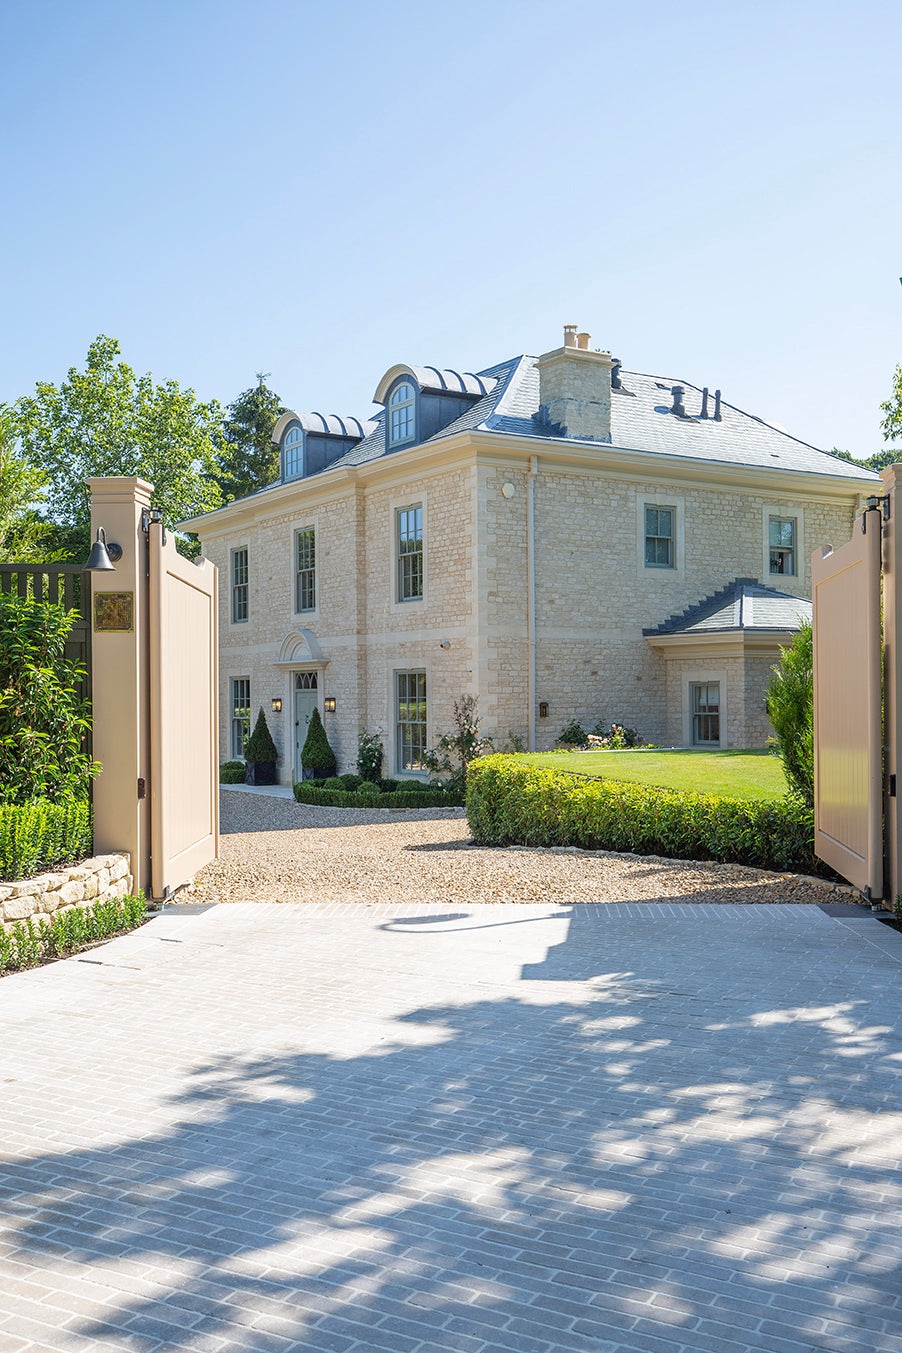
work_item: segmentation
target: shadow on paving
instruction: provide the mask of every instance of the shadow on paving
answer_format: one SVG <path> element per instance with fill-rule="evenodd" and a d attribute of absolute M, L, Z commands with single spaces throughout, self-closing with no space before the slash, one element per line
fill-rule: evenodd
<path fill-rule="evenodd" d="M 867 1161 L 855 1150 L 879 1122 L 880 1088 L 900 1049 L 884 1027 L 864 1024 L 850 1002 L 771 1009 L 755 1000 L 769 962 L 765 937 L 747 944 L 747 970 L 735 981 L 735 1017 L 711 1020 L 703 984 L 691 988 L 688 965 L 665 981 L 660 965 L 610 972 L 578 942 L 579 925 L 523 977 L 540 980 L 520 997 L 412 1009 L 395 1023 L 395 1040 L 361 1056 L 292 1055 L 259 1061 L 226 1059 L 198 1065 L 178 1101 L 209 1116 L 116 1148 L 44 1155 L 0 1170 L 7 1214 L 18 1223 L 16 1259 L 53 1255 L 91 1267 L 118 1264 L 137 1276 L 178 1265 L 182 1276 L 162 1296 L 141 1291 L 68 1324 L 65 1333 L 94 1347 L 129 1338 L 130 1349 L 190 1349 L 207 1333 L 246 1350 L 328 1349 L 465 1350 L 691 1350 L 896 1350 L 899 1342 L 882 1340 L 883 1320 L 898 1337 L 898 1220 L 891 1215 L 897 1142 L 871 1137 Z M 475 924 L 466 912 L 430 917 L 435 924 Z M 560 983 L 577 977 L 592 983 L 570 999 Z"/>

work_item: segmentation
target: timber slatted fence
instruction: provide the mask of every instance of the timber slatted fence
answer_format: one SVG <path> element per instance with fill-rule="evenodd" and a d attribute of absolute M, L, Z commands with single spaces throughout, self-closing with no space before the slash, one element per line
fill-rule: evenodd
<path fill-rule="evenodd" d="M 65 649 L 66 658 L 77 663 L 86 671 L 85 677 L 74 687 L 80 698 L 91 700 L 91 594 L 90 577 L 79 564 L 49 563 L 0 563 L 0 594 L 12 594 L 23 600 L 30 599 L 61 604 L 67 610 L 78 610 L 78 618 L 69 634 Z M 91 752 L 91 739 L 89 734 L 85 750 Z"/>

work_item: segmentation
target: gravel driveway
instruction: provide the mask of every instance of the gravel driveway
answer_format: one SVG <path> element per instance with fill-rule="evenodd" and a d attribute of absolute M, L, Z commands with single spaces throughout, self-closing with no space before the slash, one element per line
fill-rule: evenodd
<path fill-rule="evenodd" d="M 736 866 L 673 861 L 567 849 L 483 848 L 472 846 L 463 809 L 408 811 L 315 808 L 287 799 L 222 790 L 220 860 L 203 871 L 191 889 L 191 901 L 342 902 L 403 901 L 427 903 L 532 902 L 658 902 L 682 898 L 711 903 L 817 903 L 834 898 L 832 887 L 791 875 L 775 875 Z"/>

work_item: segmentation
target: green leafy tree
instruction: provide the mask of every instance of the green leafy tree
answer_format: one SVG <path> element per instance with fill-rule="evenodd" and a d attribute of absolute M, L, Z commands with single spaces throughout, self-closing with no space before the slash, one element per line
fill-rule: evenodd
<path fill-rule="evenodd" d="M 84 670 L 65 656 L 65 642 L 78 613 L 49 602 L 40 603 L 0 594 L 0 802 L 22 804 L 41 797 L 60 803 L 70 798 L 86 798 L 91 778 L 99 768 L 84 750 L 83 741 L 89 726 L 89 707 L 75 692 Z"/>
<path fill-rule="evenodd" d="M 33 395 L 18 400 L 17 413 L 23 451 L 29 462 L 40 466 L 49 478 L 45 511 L 59 529 L 59 538 L 74 540 L 78 549 L 88 538 L 90 496 L 85 481 L 90 476 L 139 476 L 154 484 L 153 503 L 168 524 L 216 508 L 222 497 L 213 477 L 223 412 L 216 400 L 201 404 L 194 392 L 171 380 L 156 385 L 151 374 L 140 376 L 118 358 L 121 345 L 114 339 L 101 335 L 90 345 L 84 372 L 71 367 L 66 381 L 58 387 L 48 382 L 38 382 Z"/>
<path fill-rule="evenodd" d="M 278 419 L 285 410 L 279 397 L 265 385 L 266 373 L 257 373 L 257 384 L 242 392 L 231 404 L 222 426 L 222 442 L 216 479 L 225 501 L 231 501 L 249 494 L 277 480 L 280 474 L 279 449 L 272 443 L 271 434 Z"/>
<path fill-rule="evenodd" d="M 768 715 L 774 728 L 774 743 L 781 758 L 791 789 L 809 808 L 813 806 L 814 790 L 813 702 L 813 634 L 810 622 L 804 622 L 791 646 L 783 650 L 780 663 L 772 669 L 773 673 L 766 700 Z"/>
<path fill-rule="evenodd" d="M 56 558 L 59 553 L 53 540 L 51 526 L 41 518 L 37 509 L 44 496 L 47 485 L 46 475 L 27 461 L 19 451 L 17 423 L 14 412 L 5 405 L 0 405 L 0 562 L 36 562 Z"/>
<path fill-rule="evenodd" d="M 454 731 L 441 735 L 435 748 L 425 752 L 424 759 L 426 767 L 431 773 L 448 776 L 447 786 L 462 792 L 466 782 L 467 767 L 471 761 L 494 751 L 493 740 L 479 736 L 479 716 L 477 710 L 478 698 L 473 695 L 464 695 L 453 703 Z"/>
<path fill-rule="evenodd" d="M 330 745 L 317 708 L 314 707 L 309 722 L 307 735 L 301 754 L 301 764 L 304 769 L 318 772 L 321 778 L 326 778 L 335 774 L 336 768 L 336 757 Z"/>

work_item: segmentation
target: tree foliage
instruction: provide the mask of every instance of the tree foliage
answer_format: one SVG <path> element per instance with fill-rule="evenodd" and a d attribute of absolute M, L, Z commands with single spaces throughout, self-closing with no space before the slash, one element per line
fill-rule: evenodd
<path fill-rule="evenodd" d="M 76 695 L 75 687 L 84 670 L 65 656 L 65 642 L 78 614 L 53 603 L 22 600 L 10 595 L 0 595 L 0 802 L 23 804 L 40 797 L 56 802 L 87 797 L 91 777 L 99 768 L 83 749 L 83 739 L 90 725 L 88 705 Z"/>
<path fill-rule="evenodd" d="M 814 785 L 813 708 L 813 635 L 811 623 L 805 621 L 791 646 L 783 650 L 781 661 L 774 669 L 767 696 L 767 712 L 774 729 L 774 741 L 791 788 L 809 808 L 813 805 Z"/>
<path fill-rule="evenodd" d="M 278 419 L 285 410 L 279 397 L 265 385 L 266 373 L 257 373 L 257 384 L 242 392 L 231 404 L 222 426 L 222 445 L 216 479 L 225 501 L 231 501 L 249 494 L 277 480 L 280 474 L 279 449 L 271 442 L 271 434 Z"/>
<path fill-rule="evenodd" d="M 150 373 L 139 376 L 119 358 L 120 344 L 101 334 L 90 344 L 84 372 L 72 367 L 62 385 L 38 381 L 33 395 L 18 400 L 17 413 L 23 451 L 28 461 L 41 467 L 48 476 L 46 515 L 60 527 L 83 531 L 90 519 L 90 494 L 85 482 L 88 477 L 139 476 L 154 485 L 152 502 L 169 525 L 217 507 L 222 497 L 213 477 L 217 462 L 217 442 L 224 413 L 216 400 L 201 404 L 192 389 L 183 389 L 172 379 L 157 385 Z"/>
<path fill-rule="evenodd" d="M 47 484 L 46 475 L 27 461 L 19 451 L 17 423 L 14 411 L 0 404 L 0 562 L 25 562 L 46 561 L 57 557 L 60 552 L 51 538 L 51 528 L 41 517 L 37 509 L 44 496 Z"/>

